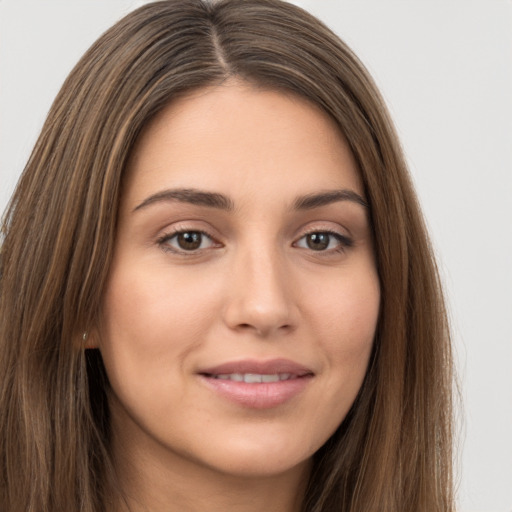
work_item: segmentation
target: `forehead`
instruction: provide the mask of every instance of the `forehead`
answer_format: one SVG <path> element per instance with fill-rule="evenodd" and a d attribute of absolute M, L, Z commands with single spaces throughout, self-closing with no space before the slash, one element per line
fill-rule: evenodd
<path fill-rule="evenodd" d="M 135 201 L 161 187 L 191 187 L 221 191 L 234 196 L 263 189 L 280 190 L 281 194 L 298 195 L 319 189 L 348 187 L 362 194 L 362 186 L 353 156 L 343 135 L 333 120 L 324 112 L 306 100 L 295 95 L 272 90 L 263 90 L 244 83 L 228 83 L 223 85 L 201 89 L 172 102 L 153 119 L 142 133 L 133 150 L 127 171 L 125 193 Z"/>

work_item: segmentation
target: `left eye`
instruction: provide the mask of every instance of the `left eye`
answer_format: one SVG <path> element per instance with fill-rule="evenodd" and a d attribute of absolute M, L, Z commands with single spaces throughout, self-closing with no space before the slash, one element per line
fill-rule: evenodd
<path fill-rule="evenodd" d="M 189 252 L 212 247 L 214 243 L 211 237 L 200 231 L 181 231 L 170 236 L 166 236 L 160 240 L 160 243 L 178 251 L 182 251 Z"/>
<path fill-rule="evenodd" d="M 313 232 L 304 236 L 297 241 L 295 245 L 298 247 L 308 249 L 315 251 L 325 251 L 339 248 L 349 245 L 348 239 L 337 233 L 325 232 Z"/>

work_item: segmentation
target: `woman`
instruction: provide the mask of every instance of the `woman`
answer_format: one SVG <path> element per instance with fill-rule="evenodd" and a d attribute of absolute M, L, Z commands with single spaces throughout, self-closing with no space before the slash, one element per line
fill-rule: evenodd
<path fill-rule="evenodd" d="M 287 511 L 452 511 L 451 466 L 451 354 L 441 290 L 423 222 L 392 125 L 370 77 L 350 50 L 322 24 L 297 7 L 274 0 L 227 0 L 212 4 L 191 0 L 155 2 L 130 14 L 101 37 L 76 66 L 57 97 L 15 193 L 4 223 L 1 268 L 1 509 L 10 511 L 105 510 L 272 510 Z"/>

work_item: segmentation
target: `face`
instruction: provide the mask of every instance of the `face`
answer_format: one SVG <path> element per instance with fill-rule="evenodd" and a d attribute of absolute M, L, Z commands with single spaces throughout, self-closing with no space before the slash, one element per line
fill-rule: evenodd
<path fill-rule="evenodd" d="M 171 104 L 148 126 L 135 147 L 127 172 L 120 212 L 116 246 L 98 334 L 98 343 L 112 387 L 113 436 L 130 440 L 130 450 L 140 446 L 154 461 L 191 465 L 234 475 L 276 475 L 305 465 L 342 422 L 362 385 L 371 351 L 379 308 L 379 287 L 363 190 L 350 149 L 332 121 L 319 109 L 296 97 L 234 83 L 198 91 Z"/>

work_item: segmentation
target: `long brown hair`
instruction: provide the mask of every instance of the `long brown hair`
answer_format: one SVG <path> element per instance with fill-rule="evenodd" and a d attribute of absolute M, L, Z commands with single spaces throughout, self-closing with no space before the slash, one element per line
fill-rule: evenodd
<path fill-rule="evenodd" d="M 354 512 L 385 511 L 446 512 L 453 509 L 451 435 L 452 364 L 449 335 L 440 284 L 426 230 L 392 123 L 372 79 L 352 52 L 327 27 L 298 7 L 276 0 L 225 0 L 210 3 L 199 0 L 169 0 L 146 5 L 123 18 L 91 47 L 68 77 L 53 105 L 3 220 L 0 270 L 0 509 L 9 512 L 53 512 L 65 510 L 100 512 L 116 497 L 115 472 L 110 461 L 108 405 L 105 392 L 108 384 L 99 353 L 83 349 L 82 333 L 93 325 L 98 315 L 113 250 L 123 171 L 137 136 L 154 115 L 180 94 L 234 77 L 261 87 L 293 92 L 322 107 L 336 122 L 349 143 L 358 164 L 369 203 L 381 289 L 381 311 L 371 361 L 359 396 L 339 429 L 316 454 L 303 508 L 307 512 Z"/>

